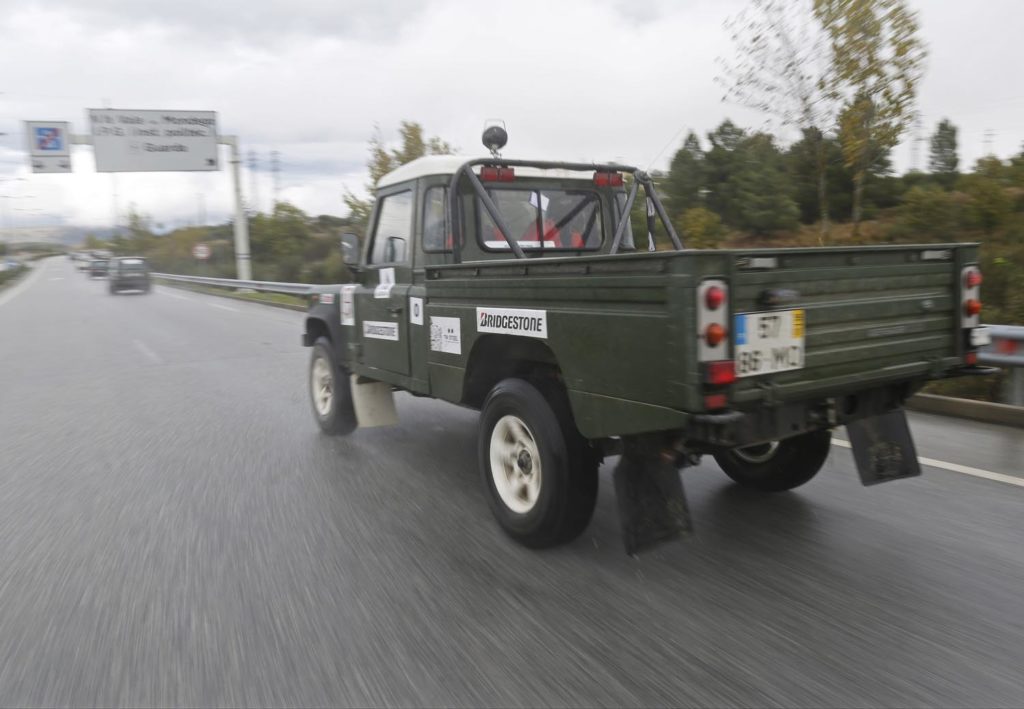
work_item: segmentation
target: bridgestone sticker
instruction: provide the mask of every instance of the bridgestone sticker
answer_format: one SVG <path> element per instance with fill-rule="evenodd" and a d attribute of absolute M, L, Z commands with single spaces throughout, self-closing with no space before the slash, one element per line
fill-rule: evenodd
<path fill-rule="evenodd" d="M 546 310 L 483 308 L 478 307 L 476 311 L 477 325 L 477 332 L 517 335 L 546 339 L 547 334 Z"/>
<path fill-rule="evenodd" d="M 430 347 L 432 351 L 461 355 L 461 320 L 457 317 L 446 317 L 430 316 Z"/>
<path fill-rule="evenodd" d="M 343 285 L 341 289 L 340 298 L 340 321 L 343 326 L 355 326 L 355 311 L 354 294 L 357 286 L 353 284 L 351 285 Z"/>
<path fill-rule="evenodd" d="M 423 325 L 423 299 L 418 297 L 409 297 L 409 318 L 411 324 L 419 325 Z"/>
<path fill-rule="evenodd" d="M 394 341 L 399 341 L 399 331 L 397 322 L 376 321 L 363 321 L 363 335 L 367 338 Z"/>

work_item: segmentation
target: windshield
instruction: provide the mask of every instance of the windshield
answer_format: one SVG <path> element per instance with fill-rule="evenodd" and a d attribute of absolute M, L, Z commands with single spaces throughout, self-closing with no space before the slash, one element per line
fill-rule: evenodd
<path fill-rule="evenodd" d="M 598 192 L 586 190 L 503 188 L 492 188 L 488 191 L 510 232 L 508 237 L 517 241 L 523 249 L 559 250 L 564 251 L 595 250 L 601 247 L 603 232 L 601 204 Z M 505 237 L 481 204 L 479 233 L 485 249 L 511 251 Z"/>

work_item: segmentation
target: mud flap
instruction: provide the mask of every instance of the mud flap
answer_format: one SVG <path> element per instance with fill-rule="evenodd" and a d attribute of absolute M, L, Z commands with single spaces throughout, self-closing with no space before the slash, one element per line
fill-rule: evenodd
<path fill-rule="evenodd" d="M 674 462 L 663 457 L 663 447 L 656 441 L 626 441 L 622 456 L 614 472 L 614 481 L 623 542 L 626 553 L 631 555 L 692 531 L 692 523 L 679 471 Z"/>
<path fill-rule="evenodd" d="M 920 476 L 921 470 L 904 409 L 893 411 L 847 424 L 847 430 L 862 485 L 868 486 L 899 479 Z"/>

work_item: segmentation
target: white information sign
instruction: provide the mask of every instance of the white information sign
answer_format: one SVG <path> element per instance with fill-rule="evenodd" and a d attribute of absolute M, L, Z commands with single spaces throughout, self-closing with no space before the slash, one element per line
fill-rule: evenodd
<path fill-rule="evenodd" d="M 33 173 L 71 173 L 70 132 L 69 123 L 57 121 L 25 121 L 30 163 Z"/>
<path fill-rule="evenodd" d="M 198 243 L 193 246 L 192 253 L 195 259 L 200 260 L 206 260 L 210 257 L 211 253 L 210 247 L 204 243 Z"/>
<path fill-rule="evenodd" d="M 432 351 L 461 355 L 461 321 L 459 317 L 448 317 L 430 316 L 430 347 Z"/>
<path fill-rule="evenodd" d="M 355 308 L 354 295 L 358 285 L 350 284 L 342 285 L 340 296 L 340 323 L 344 326 L 355 326 Z"/>
<path fill-rule="evenodd" d="M 423 314 L 423 299 L 418 297 L 409 297 L 409 320 L 411 324 L 420 325 L 424 325 Z"/>
<path fill-rule="evenodd" d="M 88 109 L 97 172 L 198 171 L 219 170 L 216 113 L 211 111 L 172 111 L 105 109 Z"/>

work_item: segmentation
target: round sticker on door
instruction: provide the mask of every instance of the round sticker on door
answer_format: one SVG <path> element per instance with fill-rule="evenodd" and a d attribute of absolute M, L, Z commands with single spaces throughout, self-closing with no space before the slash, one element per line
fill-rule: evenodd
<path fill-rule="evenodd" d="M 411 324 L 419 325 L 423 325 L 423 299 L 418 297 L 409 297 L 409 315 Z"/>

